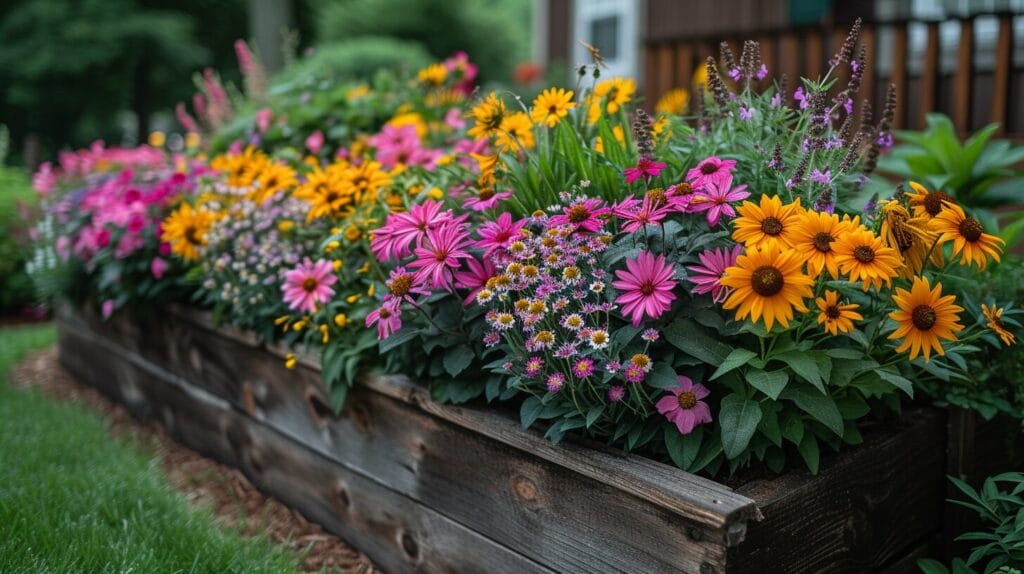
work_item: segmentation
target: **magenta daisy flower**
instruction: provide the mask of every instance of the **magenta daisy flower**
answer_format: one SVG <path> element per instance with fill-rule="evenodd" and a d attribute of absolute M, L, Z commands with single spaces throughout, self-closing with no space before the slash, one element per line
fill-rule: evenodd
<path fill-rule="evenodd" d="M 625 395 L 625 388 L 620 385 L 613 385 L 608 391 L 608 398 L 610 402 L 615 403 L 622 401 Z"/>
<path fill-rule="evenodd" d="M 698 294 L 704 294 L 711 293 L 713 300 L 717 303 L 723 302 L 728 294 L 728 288 L 722 285 L 720 281 L 726 269 L 734 265 L 738 256 L 742 250 L 742 245 L 736 245 L 730 250 L 722 247 L 715 250 L 706 250 L 698 256 L 701 264 L 687 267 L 690 272 L 687 280 L 694 284 L 693 293 Z"/>
<path fill-rule="evenodd" d="M 532 356 L 526 362 L 524 372 L 527 377 L 536 377 L 542 371 L 544 364 L 544 358 L 537 356 Z"/>
<path fill-rule="evenodd" d="M 379 261 L 386 261 L 392 258 L 404 258 L 410 254 L 410 244 L 420 248 L 428 230 L 436 228 L 446 223 L 455 221 L 450 210 L 441 211 L 443 203 L 433 200 L 426 200 L 421 204 L 413 205 L 408 212 L 390 214 L 385 225 L 373 232 L 371 248 Z"/>
<path fill-rule="evenodd" d="M 489 255 L 497 250 L 506 248 L 514 241 L 522 237 L 521 231 L 528 222 L 524 219 L 513 221 L 510 213 L 504 212 L 498 217 L 497 221 L 491 221 L 485 222 L 477 228 L 477 233 L 480 239 L 474 243 L 474 247 L 485 249 L 485 256 Z"/>
<path fill-rule="evenodd" d="M 627 269 L 615 271 L 617 279 L 612 284 L 621 293 L 614 302 L 622 306 L 622 313 L 631 317 L 633 326 L 638 326 L 645 317 L 656 319 L 669 309 L 676 296 L 671 292 L 676 285 L 676 281 L 672 279 L 675 270 L 671 263 L 666 263 L 665 257 L 660 255 L 656 256 L 648 251 L 641 251 L 635 259 L 626 259 Z"/>
<path fill-rule="evenodd" d="M 470 290 L 470 292 L 464 300 L 464 306 L 468 306 L 475 301 L 477 295 L 485 286 L 488 280 L 495 276 L 495 269 L 489 257 L 485 257 L 481 260 L 471 258 L 467 259 L 464 268 L 466 269 L 455 274 L 456 287 Z"/>
<path fill-rule="evenodd" d="M 624 372 L 624 377 L 628 382 L 636 384 L 644 381 L 646 374 L 643 368 L 636 365 L 630 364 Z"/>
<path fill-rule="evenodd" d="M 314 263 L 307 257 L 296 268 L 285 273 L 285 279 L 281 288 L 283 293 L 283 301 L 293 310 L 313 313 L 316 309 L 317 304 L 326 302 L 335 292 L 331 287 L 337 280 L 331 261 L 321 259 Z"/>
<path fill-rule="evenodd" d="M 565 374 L 558 372 L 552 374 L 547 377 L 546 384 L 547 390 L 552 393 L 557 392 L 561 389 L 564 384 L 565 380 Z"/>
<path fill-rule="evenodd" d="M 710 182 L 692 196 L 689 205 L 690 213 L 706 212 L 707 223 L 712 228 L 716 226 L 723 214 L 731 218 L 736 217 L 736 212 L 730 203 L 738 202 L 750 196 L 749 192 L 745 191 L 748 186 L 744 184 L 731 189 L 733 176 L 729 175 L 718 182 Z"/>
<path fill-rule="evenodd" d="M 548 223 L 552 227 L 564 225 L 571 225 L 574 229 L 592 232 L 597 232 L 601 230 L 604 224 L 601 218 L 611 213 L 611 209 L 600 199 L 592 198 L 578 200 L 563 208 L 563 213 L 551 217 Z"/>
<path fill-rule="evenodd" d="M 594 371 L 594 361 L 589 358 L 581 358 L 573 363 L 572 370 L 573 375 L 580 379 L 589 377 Z"/>
<path fill-rule="evenodd" d="M 463 207 L 475 211 L 485 211 L 497 207 L 500 202 L 512 196 L 511 191 L 497 193 L 493 189 L 481 189 L 476 195 L 466 199 L 463 203 Z"/>
<path fill-rule="evenodd" d="M 378 338 L 382 340 L 386 339 L 395 331 L 402 327 L 401 316 L 400 299 L 394 298 L 385 301 L 383 305 L 367 315 L 365 323 L 368 328 L 376 324 L 378 329 Z"/>
<path fill-rule="evenodd" d="M 675 424 L 679 432 L 684 435 L 689 434 L 699 424 L 713 422 L 709 405 L 701 400 L 709 396 L 709 390 L 701 384 L 694 384 L 690 378 L 683 376 L 678 376 L 679 386 L 668 390 L 672 393 L 663 397 L 656 403 L 656 409 L 669 420 Z"/>
<path fill-rule="evenodd" d="M 638 161 L 635 167 L 625 169 L 624 174 L 626 177 L 626 183 L 632 183 L 641 177 L 649 178 L 658 177 L 667 164 L 661 162 L 657 162 L 645 156 L 641 156 Z"/>
<path fill-rule="evenodd" d="M 648 194 L 637 208 L 634 204 L 633 209 L 625 210 L 619 212 L 619 217 L 627 222 L 623 227 L 623 231 L 630 233 L 636 233 L 643 230 L 646 225 L 660 225 L 663 219 L 672 212 L 672 207 L 666 203 L 661 203 Z"/>
<path fill-rule="evenodd" d="M 461 267 L 460 260 L 473 258 L 471 254 L 465 250 L 469 247 L 468 233 L 462 229 L 460 225 L 448 224 L 438 228 L 426 229 L 426 239 L 423 244 L 414 250 L 415 260 L 410 263 L 410 267 L 417 268 L 417 281 L 429 284 L 433 290 L 441 290 L 452 291 L 452 282 L 454 278 L 454 271 Z"/>
<path fill-rule="evenodd" d="M 709 184 L 719 184 L 727 177 L 731 180 L 731 173 L 737 162 L 734 160 L 724 160 L 715 156 L 711 156 L 701 161 L 696 167 L 689 170 L 686 177 L 687 180 L 695 190 L 706 188 Z"/>

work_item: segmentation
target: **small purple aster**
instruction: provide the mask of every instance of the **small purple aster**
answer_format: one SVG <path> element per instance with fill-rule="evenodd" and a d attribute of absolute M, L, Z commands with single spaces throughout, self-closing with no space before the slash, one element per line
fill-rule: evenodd
<path fill-rule="evenodd" d="M 584 357 L 576 361 L 572 366 L 572 373 L 578 378 L 587 378 L 594 372 L 594 362 L 592 359 Z"/>
<path fill-rule="evenodd" d="M 554 393 L 559 391 L 565 383 L 565 374 L 558 372 L 548 376 L 546 382 L 547 391 Z"/>
<path fill-rule="evenodd" d="M 625 395 L 625 387 L 617 385 L 611 387 L 608 392 L 608 398 L 612 403 L 616 403 L 622 401 Z"/>
<path fill-rule="evenodd" d="M 525 372 L 526 376 L 531 377 L 536 377 L 541 371 L 544 365 L 544 361 L 542 357 L 535 356 L 529 358 L 526 363 Z"/>
<path fill-rule="evenodd" d="M 752 108 L 748 108 L 740 105 L 739 110 L 739 119 L 742 121 L 748 121 L 753 118 L 754 112 Z"/>
<path fill-rule="evenodd" d="M 828 185 L 831 181 L 830 171 L 827 166 L 823 172 L 817 169 L 813 170 L 810 176 L 811 181 L 817 183 L 824 185 Z"/>
<path fill-rule="evenodd" d="M 627 381 L 631 383 L 638 383 L 643 382 L 646 376 L 644 369 L 635 365 L 630 365 L 625 371 L 624 376 Z"/>
<path fill-rule="evenodd" d="M 606 364 L 605 370 L 609 373 L 614 374 L 618 372 L 621 368 L 621 364 L 617 361 L 611 361 Z"/>
<path fill-rule="evenodd" d="M 649 328 L 642 331 L 641 337 L 644 341 L 651 342 L 657 341 L 660 337 L 658 330 L 653 328 Z"/>

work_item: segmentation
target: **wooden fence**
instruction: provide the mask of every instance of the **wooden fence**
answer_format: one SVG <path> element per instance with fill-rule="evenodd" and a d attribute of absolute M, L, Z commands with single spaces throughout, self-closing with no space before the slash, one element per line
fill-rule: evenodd
<path fill-rule="evenodd" d="M 864 24 L 859 40 L 866 50 L 868 65 L 859 96 L 869 98 L 875 110 L 880 110 L 888 84 L 895 84 L 898 101 L 894 125 L 898 128 L 921 128 L 927 112 L 940 111 L 949 115 L 962 132 L 973 131 L 992 121 L 1001 124 L 1000 136 L 1024 140 L 1024 114 L 1018 109 L 1024 89 L 1024 74 L 1014 59 L 1014 13 L 983 15 L 998 22 L 994 45 L 986 33 L 985 66 L 976 66 L 978 38 L 975 25 L 979 16 L 941 21 L 902 20 Z M 744 40 L 752 39 L 760 42 L 762 58 L 774 78 L 783 72 L 791 78 L 790 89 L 794 89 L 796 77 L 816 77 L 827 69 L 827 62 L 843 43 L 849 27 L 831 24 L 811 27 L 775 27 L 761 31 L 748 29 L 743 31 L 712 30 L 699 35 L 691 33 L 681 34 L 666 26 L 655 27 L 649 24 L 644 42 L 644 66 L 645 92 L 651 105 L 668 90 L 679 86 L 690 87 L 693 73 L 710 56 L 718 58 L 720 41 L 728 41 L 737 58 Z M 943 71 L 941 61 L 943 50 L 952 50 L 952 46 L 944 45 L 940 27 L 959 27 L 955 50 L 955 68 Z M 925 40 L 923 50 L 911 51 L 909 40 L 912 28 L 924 29 Z M 672 18 L 669 14 L 648 13 L 649 20 Z M 885 35 L 886 50 L 880 50 L 880 40 Z"/>

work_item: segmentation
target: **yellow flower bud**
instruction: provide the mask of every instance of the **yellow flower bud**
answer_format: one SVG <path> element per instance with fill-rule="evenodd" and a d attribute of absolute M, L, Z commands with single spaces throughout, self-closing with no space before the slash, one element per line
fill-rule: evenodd
<path fill-rule="evenodd" d="M 339 313 L 334 317 L 334 321 L 336 325 L 340 328 L 344 328 L 348 321 L 347 316 L 343 313 Z"/>
<path fill-rule="evenodd" d="M 291 353 L 286 355 L 285 365 L 287 369 L 292 369 L 296 366 L 297 360 L 296 356 Z"/>
<path fill-rule="evenodd" d="M 193 132 L 188 132 L 185 137 L 185 145 L 187 149 L 193 149 L 199 146 L 201 142 L 201 137 L 199 133 Z"/>
<path fill-rule="evenodd" d="M 283 220 L 278 223 L 278 228 L 280 232 L 286 233 L 292 230 L 295 226 L 294 222 L 289 220 Z"/>
<path fill-rule="evenodd" d="M 155 131 L 149 134 L 148 141 L 149 145 L 153 147 L 159 148 L 164 146 L 166 142 L 166 136 L 163 132 L 159 131 Z"/>

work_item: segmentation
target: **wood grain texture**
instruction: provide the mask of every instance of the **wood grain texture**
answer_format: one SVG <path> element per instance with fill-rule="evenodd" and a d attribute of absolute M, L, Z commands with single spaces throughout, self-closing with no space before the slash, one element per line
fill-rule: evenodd
<path fill-rule="evenodd" d="M 184 381 L 202 380 L 202 389 L 241 413 L 252 412 L 255 420 L 355 473 L 390 488 L 523 555 L 561 571 L 575 572 L 628 570 L 698 572 L 724 565 L 726 545 L 741 540 L 746 520 L 757 514 L 752 502 L 718 484 L 645 459 L 592 451 L 575 445 L 568 448 L 570 465 L 560 458 L 560 449 L 533 432 L 524 432 L 512 418 L 495 413 L 434 405 L 420 388 L 401 378 L 376 380 L 353 391 L 341 416 L 332 415 L 316 372 L 306 364 L 288 372 L 277 355 L 217 336 L 216 332 L 185 323 L 171 312 L 158 325 L 144 327 L 145 338 L 132 341 L 141 356 L 172 371 Z M 707 496 L 705 511 L 715 519 L 714 525 L 681 516 L 674 508 L 692 509 L 674 498 L 661 505 L 643 498 L 650 493 L 669 496 L 650 486 L 653 478 L 691 499 Z M 733 515 L 722 515 L 720 507 L 733 509 Z M 480 427 L 495 427 L 487 433 L 477 432 Z M 538 456 L 533 448 L 541 449 L 549 457 Z M 739 509 L 729 506 L 738 501 L 746 506 Z"/>
<path fill-rule="evenodd" d="M 926 115 L 935 109 L 940 78 L 939 67 L 940 41 L 938 22 L 928 22 L 926 26 L 926 43 L 922 73 L 920 80 L 919 104 L 920 108 L 917 124 L 917 129 L 923 129 L 927 126 Z"/>
<path fill-rule="evenodd" d="M 744 545 L 729 551 L 729 572 L 868 572 L 880 569 L 941 532 L 945 487 L 945 413 L 936 409 L 922 408 L 907 413 L 908 426 L 897 434 L 866 435 L 864 444 L 852 451 L 823 459 L 819 475 L 792 472 L 770 481 L 756 481 L 739 488 L 738 492 L 756 500 L 765 517 L 762 522 L 750 525 Z"/>
<path fill-rule="evenodd" d="M 909 95 L 907 90 L 908 80 L 907 68 L 908 46 L 908 31 L 906 22 L 901 22 L 894 27 L 893 46 L 892 75 L 890 81 L 895 86 L 897 102 L 909 102 Z M 892 129 L 900 129 L 904 127 L 905 104 L 895 106 L 893 116 Z"/>
<path fill-rule="evenodd" d="M 180 378 L 115 343 L 62 323 L 60 331 L 61 362 L 68 370 L 113 399 L 123 403 L 136 418 L 159 421 L 183 444 L 243 471 L 255 485 L 362 549 L 387 572 L 548 572 L 552 571 L 412 500 L 348 470 L 264 426 L 253 421 L 214 396 L 194 388 Z"/>
<path fill-rule="evenodd" d="M 996 135 L 1000 136 L 1006 132 L 1006 124 L 1009 118 L 1010 79 L 1014 69 L 1013 54 L 1013 25 L 1014 19 L 1012 14 L 1000 14 L 998 32 L 995 50 L 995 67 L 993 75 L 993 85 L 991 115 L 991 121 L 1000 124 Z"/>
<path fill-rule="evenodd" d="M 965 19 L 961 21 L 959 42 L 957 49 L 957 66 L 954 78 L 954 97 L 952 115 L 953 122 L 961 133 L 970 132 L 974 68 L 973 64 L 974 44 L 974 19 Z"/>

